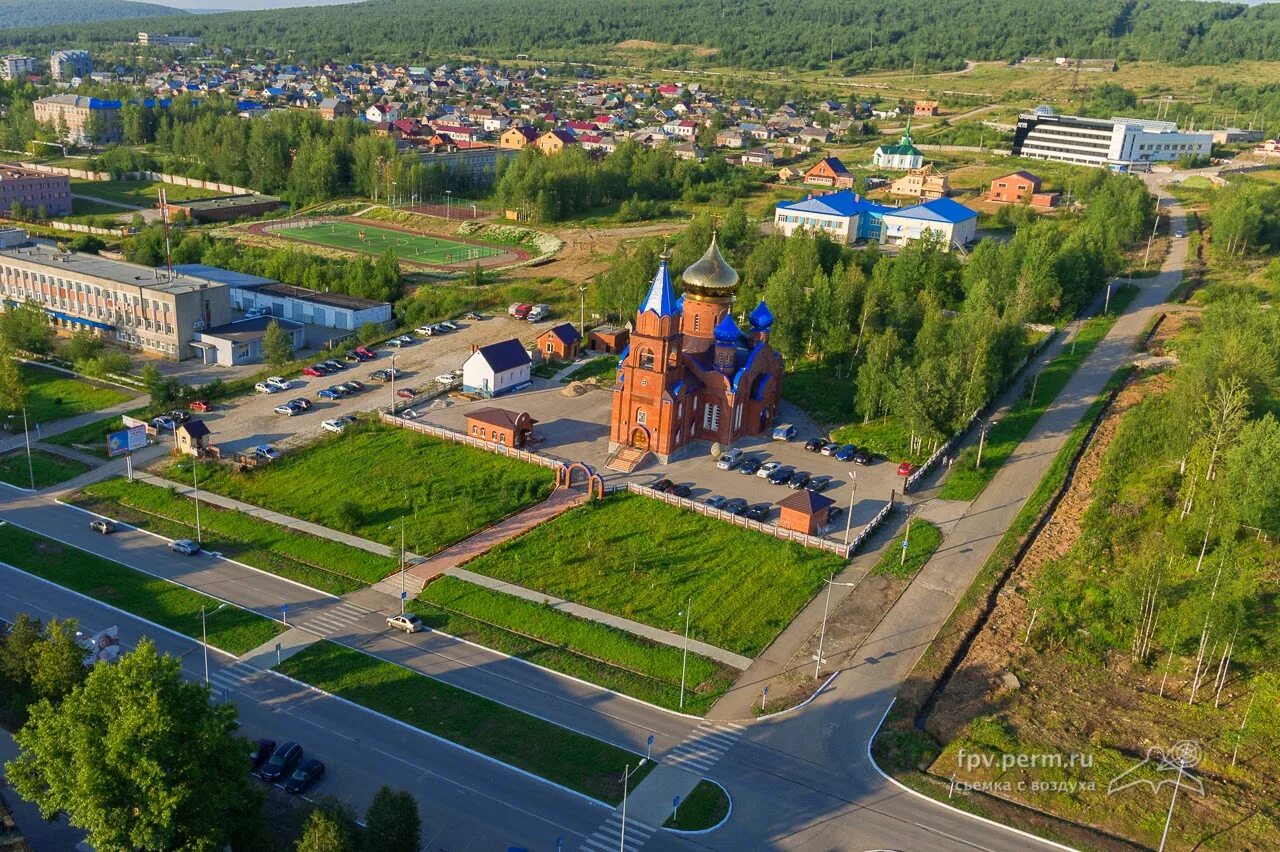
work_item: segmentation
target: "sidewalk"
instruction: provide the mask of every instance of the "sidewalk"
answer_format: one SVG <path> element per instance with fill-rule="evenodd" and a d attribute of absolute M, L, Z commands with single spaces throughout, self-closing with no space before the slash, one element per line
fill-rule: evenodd
<path fill-rule="evenodd" d="M 53 421 L 48 424 L 43 424 L 37 434 L 33 423 L 31 428 L 33 445 L 54 436 L 146 406 L 150 404 L 150 395 L 142 394 L 103 409 Z M 24 447 L 26 439 L 20 433 L 0 441 L 0 453 Z"/>

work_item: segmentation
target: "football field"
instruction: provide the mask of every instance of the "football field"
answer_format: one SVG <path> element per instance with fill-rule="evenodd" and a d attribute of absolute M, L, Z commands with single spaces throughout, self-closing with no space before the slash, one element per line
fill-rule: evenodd
<path fill-rule="evenodd" d="M 401 260 L 443 265 L 463 263 L 503 254 L 504 249 L 466 244 L 441 237 L 412 233 L 353 222 L 325 222 L 280 229 L 273 232 L 278 236 L 353 251 L 381 255 L 390 247 Z"/>

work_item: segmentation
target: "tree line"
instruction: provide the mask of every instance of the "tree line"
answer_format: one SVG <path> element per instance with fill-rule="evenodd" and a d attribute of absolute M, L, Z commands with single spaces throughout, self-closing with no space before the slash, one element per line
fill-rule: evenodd
<path fill-rule="evenodd" d="M 668 210 L 661 202 L 680 200 L 690 204 L 712 202 L 727 208 L 735 199 L 750 193 L 760 182 L 753 170 L 732 167 L 721 156 L 712 156 L 703 161 L 677 159 L 668 146 L 649 149 L 634 140 L 625 139 L 613 151 L 600 159 L 576 145 L 548 157 L 530 145 L 511 161 L 501 166 L 495 190 L 496 201 L 504 208 L 523 211 L 532 221 L 557 222 L 615 202 L 628 205 L 626 219 L 651 218 Z"/>
<path fill-rule="evenodd" d="M 946 0 L 920 5 L 878 0 L 802 0 L 782 6 L 774 0 L 743 0 L 730 8 L 711 0 L 641 0 L 623 5 L 600 0 L 551 0 L 532 6 L 511 0 L 386 0 L 364 7 L 357 16 L 339 7 L 317 7 L 300 16 L 289 9 L 158 18 L 147 26 L 201 37 L 208 48 L 228 47 L 237 54 L 260 58 L 289 53 L 304 61 L 376 59 L 422 63 L 451 54 L 506 56 L 526 54 L 546 60 L 596 61 L 610 57 L 614 44 L 640 38 L 667 46 L 692 44 L 715 49 L 713 54 L 673 46 L 654 54 L 655 67 L 673 67 L 668 62 L 761 69 L 832 67 L 847 74 L 877 68 L 958 69 L 966 59 L 1012 60 L 1025 55 L 1112 57 L 1192 64 L 1220 64 L 1246 59 L 1271 60 L 1280 55 L 1280 12 L 1273 5 L 1159 0 L 1045 0 L 1029 16 L 1021 0 Z M 0 48 L 43 49 L 77 43 L 101 48 L 133 40 L 138 26 L 131 21 L 57 26 L 0 31 Z"/>

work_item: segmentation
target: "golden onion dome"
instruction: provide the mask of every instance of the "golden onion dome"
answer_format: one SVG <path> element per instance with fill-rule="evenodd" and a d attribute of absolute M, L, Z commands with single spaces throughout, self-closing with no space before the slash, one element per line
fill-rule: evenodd
<path fill-rule="evenodd" d="M 695 295 L 718 297 L 732 296 L 736 291 L 740 276 L 724 259 L 718 248 L 715 234 L 705 254 L 697 261 L 685 269 L 682 274 L 685 290 Z"/>

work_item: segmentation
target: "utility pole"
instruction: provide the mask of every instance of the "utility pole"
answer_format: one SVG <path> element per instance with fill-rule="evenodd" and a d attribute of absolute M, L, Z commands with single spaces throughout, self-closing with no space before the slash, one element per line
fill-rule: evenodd
<path fill-rule="evenodd" d="M 32 491 L 36 490 L 29 435 L 29 431 L 27 414 L 27 410 L 24 404 L 23 411 L 24 437 L 29 471 L 30 487 Z"/>
<path fill-rule="evenodd" d="M 682 711 L 686 685 L 687 659 L 691 611 L 691 598 L 689 598 L 684 613 L 686 620 L 684 636 L 684 642 L 682 658 L 682 666 L 681 685 L 679 705 Z"/>
<path fill-rule="evenodd" d="M 976 463 L 976 469 L 981 469 L 982 458 L 985 445 L 985 440 L 988 432 L 992 425 L 990 421 L 983 421 L 980 430 L 980 441 Z"/>
<path fill-rule="evenodd" d="M 907 504 L 906 511 L 906 523 L 903 542 L 900 549 L 901 551 L 900 565 L 905 565 L 907 555 L 909 548 L 909 543 L 911 524 L 911 506 Z"/>
<path fill-rule="evenodd" d="M 1157 198 L 1157 210 L 1154 218 L 1153 227 L 1148 242 L 1144 256 L 1144 270 L 1147 269 L 1149 262 L 1149 257 L 1153 241 L 1158 227 L 1160 215 L 1159 206 L 1159 201 Z"/>
<path fill-rule="evenodd" d="M 197 536 L 197 543 L 202 543 L 202 536 L 200 516 L 200 510 L 198 490 L 198 457 L 193 455 L 193 495 L 195 506 L 196 532 Z"/>
<path fill-rule="evenodd" d="M 852 516 L 855 502 L 856 492 L 856 472 L 850 471 L 851 483 L 852 486 L 844 539 L 844 544 L 847 549 L 849 542 Z"/>
<path fill-rule="evenodd" d="M 856 583 L 835 583 L 833 572 L 829 578 L 824 578 L 827 588 L 827 592 L 824 607 L 824 612 L 820 634 L 820 641 L 815 666 L 815 680 L 819 679 L 823 658 L 823 653 L 825 641 L 825 629 L 829 611 L 831 589 L 835 584 L 850 588 L 855 587 Z M 763 695 L 767 696 L 768 690 L 766 686 Z M 762 696 L 762 712 L 764 708 L 764 700 Z"/>
<path fill-rule="evenodd" d="M 580 332 L 584 342 L 586 337 L 585 322 L 585 293 L 588 288 L 584 285 L 579 287 L 580 291 Z"/>

